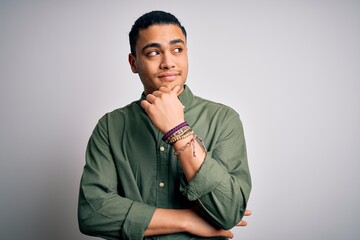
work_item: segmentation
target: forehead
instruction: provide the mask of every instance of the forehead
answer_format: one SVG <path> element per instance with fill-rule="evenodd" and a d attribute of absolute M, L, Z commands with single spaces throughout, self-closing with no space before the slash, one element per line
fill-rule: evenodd
<path fill-rule="evenodd" d="M 141 47 L 146 45 L 150 43 L 159 43 L 160 45 L 164 45 L 169 44 L 171 40 L 177 39 L 181 39 L 184 43 L 186 42 L 186 38 L 179 26 L 178 26 L 174 24 L 166 24 L 162 25 L 153 25 L 145 29 L 140 30 L 139 33 L 139 38 L 137 42 L 137 47 Z"/>

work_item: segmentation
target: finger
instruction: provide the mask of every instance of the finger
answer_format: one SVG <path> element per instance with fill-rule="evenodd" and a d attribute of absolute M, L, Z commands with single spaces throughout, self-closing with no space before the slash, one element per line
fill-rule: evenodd
<path fill-rule="evenodd" d="M 154 95 L 155 97 L 159 97 L 165 92 L 160 91 L 160 89 L 158 90 L 153 92 L 152 95 Z"/>
<path fill-rule="evenodd" d="M 163 86 L 162 86 L 157 90 L 162 92 L 169 93 L 171 91 L 171 87 Z"/>
<path fill-rule="evenodd" d="M 162 94 L 166 93 L 170 93 L 171 91 L 171 89 L 165 86 L 160 87 L 158 90 L 157 90 L 152 93 L 153 95 L 157 97 L 161 97 Z"/>
<path fill-rule="evenodd" d="M 157 97 L 156 96 L 152 94 L 148 94 L 146 97 L 146 99 L 149 103 L 153 103 Z"/>
<path fill-rule="evenodd" d="M 234 236 L 234 235 L 231 231 L 227 230 L 222 230 L 221 236 L 223 236 L 229 238 L 233 238 Z"/>
<path fill-rule="evenodd" d="M 249 216 L 253 213 L 249 210 L 245 210 L 244 215 L 245 216 Z"/>
<path fill-rule="evenodd" d="M 248 221 L 242 220 L 235 226 L 247 226 L 247 222 Z"/>
<path fill-rule="evenodd" d="M 230 238 L 233 238 L 234 236 L 234 235 L 231 231 L 227 231 L 229 232 L 229 235 L 226 237 Z"/>
<path fill-rule="evenodd" d="M 141 106 L 147 113 L 148 110 L 151 105 L 148 101 L 144 100 L 142 100 L 141 102 Z"/>
<path fill-rule="evenodd" d="M 177 94 L 177 96 L 180 92 L 182 88 L 181 85 L 177 85 L 175 86 L 170 90 L 173 92 Z"/>

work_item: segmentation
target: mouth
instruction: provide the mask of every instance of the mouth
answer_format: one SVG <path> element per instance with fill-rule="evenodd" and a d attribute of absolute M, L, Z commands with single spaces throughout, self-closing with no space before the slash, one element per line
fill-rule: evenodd
<path fill-rule="evenodd" d="M 164 73 L 160 73 L 158 76 L 159 79 L 166 81 L 172 81 L 176 79 L 180 74 L 177 72 L 162 72 Z"/>

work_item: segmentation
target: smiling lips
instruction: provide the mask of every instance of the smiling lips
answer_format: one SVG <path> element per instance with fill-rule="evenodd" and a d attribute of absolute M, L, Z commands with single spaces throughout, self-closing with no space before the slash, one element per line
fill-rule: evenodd
<path fill-rule="evenodd" d="M 164 72 L 162 73 L 161 73 L 158 75 L 158 79 L 159 78 L 166 81 L 171 81 L 175 80 L 176 77 L 180 75 L 179 74 L 178 72 Z"/>

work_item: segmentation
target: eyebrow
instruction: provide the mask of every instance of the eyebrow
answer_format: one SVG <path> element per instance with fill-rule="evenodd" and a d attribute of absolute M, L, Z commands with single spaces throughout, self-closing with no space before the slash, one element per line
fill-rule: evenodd
<path fill-rule="evenodd" d="M 175 39 L 170 41 L 170 45 L 173 45 L 179 43 L 185 44 L 183 40 L 181 39 Z"/>
<path fill-rule="evenodd" d="M 160 48 L 161 46 L 161 44 L 159 43 L 148 43 L 150 44 L 146 44 L 142 49 L 142 53 L 143 52 L 148 48 L 154 47 L 155 48 Z M 185 42 L 181 39 L 173 39 L 175 40 L 171 40 L 170 43 L 169 41 L 170 45 L 174 45 L 180 43 L 185 44 Z"/>

